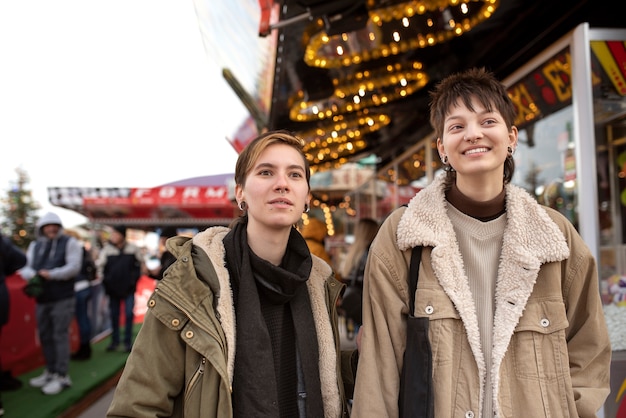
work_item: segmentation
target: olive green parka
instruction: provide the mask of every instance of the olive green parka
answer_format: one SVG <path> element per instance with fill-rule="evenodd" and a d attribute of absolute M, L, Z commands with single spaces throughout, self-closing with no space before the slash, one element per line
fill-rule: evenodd
<path fill-rule="evenodd" d="M 225 263 L 225 251 L 222 241 L 229 229 L 222 227 L 212 227 L 198 234 L 194 238 L 180 237 L 170 238 L 165 245 L 177 259 L 167 271 L 148 301 L 148 310 L 107 413 L 107 417 L 208 417 L 225 418 L 232 417 L 231 391 L 235 358 L 236 321 L 229 275 Z M 341 352 L 337 322 L 336 301 L 343 286 L 334 276 L 330 267 L 318 258 L 313 256 L 313 267 L 307 284 L 319 343 L 319 366 L 325 417 L 348 417 L 346 394 L 352 396 L 357 351 Z"/>

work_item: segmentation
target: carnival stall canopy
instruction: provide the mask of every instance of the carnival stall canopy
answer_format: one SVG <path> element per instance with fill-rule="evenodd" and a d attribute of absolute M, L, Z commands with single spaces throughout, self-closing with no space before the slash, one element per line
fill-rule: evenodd
<path fill-rule="evenodd" d="M 168 225 L 197 227 L 215 225 L 227 225 L 240 214 L 234 198 L 234 174 L 221 174 L 187 179 L 151 188 L 117 187 L 48 187 L 48 201 L 56 206 L 75 211 L 87 217 L 91 223 L 112 225 L 123 224 L 140 228 L 152 228 Z M 374 172 L 371 168 L 360 167 L 355 164 L 347 164 L 339 169 L 314 174 L 311 179 L 311 193 L 316 204 L 336 205 L 348 198 L 359 206 L 371 204 L 378 207 L 379 216 L 383 216 L 394 208 L 407 202 L 420 189 L 412 186 L 399 187 L 377 180 L 372 183 Z"/>
<path fill-rule="evenodd" d="M 239 214 L 234 199 L 234 183 L 233 174 L 220 174 L 216 175 L 192 178 L 151 188 L 115 187 L 48 187 L 48 196 L 50 203 L 56 206 L 75 211 L 89 218 L 90 222 L 111 225 L 120 224 L 133 225 L 139 227 L 154 227 L 162 225 L 193 226 L 216 225 L 227 225 Z"/>

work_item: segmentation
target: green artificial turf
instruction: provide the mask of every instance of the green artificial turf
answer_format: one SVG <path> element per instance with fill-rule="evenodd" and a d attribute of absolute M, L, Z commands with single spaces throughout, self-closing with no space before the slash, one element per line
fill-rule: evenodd
<path fill-rule="evenodd" d="M 117 375 L 124 367 L 128 355 L 125 351 L 106 352 L 105 348 L 110 344 L 110 336 L 92 345 L 92 355 L 89 360 L 75 361 L 70 361 L 69 374 L 72 381 L 72 386 L 56 395 L 46 395 L 42 393 L 40 388 L 33 388 L 28 385 L 28 380 L 39 375 L 44 371 L 42 367 L 16 377 L 23 382 L 22 388 L 14 391 L 3 391 L 2 396 L 5 412 L 4 418 L 20 417 L 37 418 L 55 418 L 63 415 L 69 410 L 86 399 L 88 395 Z M 136 324 L 134 328 L 135 336 L 142 324 Z M 121 351 L 123 345 L 119 345 Z"/>

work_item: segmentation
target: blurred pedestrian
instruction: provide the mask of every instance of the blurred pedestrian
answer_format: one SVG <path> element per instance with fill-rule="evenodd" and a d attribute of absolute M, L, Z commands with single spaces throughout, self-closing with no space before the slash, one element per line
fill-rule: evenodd
<path fill-rule="evenodd" d="M 8 288 L 6 284 L 6 278 L 12 275 L 17 271 L 26 265 L 27 258 L 24 252 L 6 237 L 0 233 L 0 341 L 2 338 L 2 327 L 8 323 L 10 310 L 10 296 Z M 13 377 L 10 371 L 5 371 L 2 367 L 2 360 L 0 356 L 0 390 L 13 389 L 21 388 L 21 381 Z M 2 399 L 0 393 L 0 417 L 5 413 L 3 406 Z"/>
<path fill-rule="evenodd" d="M 361 351 L 353 412 L 353 417 L 404 417 L 414 410 L 436 418 L 467 417 L 594 417 L 602 407 L 609 392 L 611 348 L 599 293 L 598 272 L 594 257 L 572 224 L 556 210 L 542 206 L 523 189 L 511 184 L 515 166 L 513 154 L 518 144 L 515 109 L 505 87 L 484 69 L 472 69 L 446 77 L 431 94 L 431 123 L 437 137 L 437 148 L 445 170 L 407 204 L 388 216 L 372 244 L 365 273 Z M 413 246 L 422 248 L 415 292 L 409 292 L 409 269 Z M 414 297 L 414 310 L 408 307 Z"/>
<path fill-rule="evenodd" d="M 341 275 L 342 279 L 347 286 L 340 303 L 340 310 L 344 312 L 347 318 L 354 322 L 354 327 L 353 332 L 357 332 L 362 323 L 362 297 L 364 273 L 370 246 L 378 231 L 379 225 L 376 220 L 369 218 L 361 218 L 357 223 L 354 235 L 354 240 L 347 252 L 341 271 Z"/>
<path fill-rule="evenodd" d="M 68 372 L 70 357 L 70 327 L 75 311 L 75 302 L 74 283 L 82 264 L 82 245 L 77 239 L 64 233 L 60 217 L 51 211 L 42 216 L 37 223 L 37 240 L 30 243 L 27 252 L 27 264 L 20 272 L 23 278 L 30 281 L 41 281 L 42 291 L 36 298 L 36 314 L 39 337 L 45 361 L 45 369 L 40 376 L 30 379 L 29 383 L 33 387 L 40 388 L 44 394 L 51 395 L 57 394 L 73 385 Z"/>
<path fill-rule="evenodd" d="M 83 258 L 81 269 L 79 273 L 76 277 L 74 286 L 76 302 L 75 315 L 79 332 L 79 350 L 70 356 L 72 360 L 87 360 L 91 358 L 91 346 L 92 326 L 91 317 L 89 308 L 93 293 L 92 286 L 96 274 L 95 263 L 86 243 L 82 241 L 81 237 L 76 231 L 67 229 L 66 233 L 80 240 L 82 246 Z"/>
<path fill-rule="evenodd" d="M 132 339 L 134 319 L 134 302 L 137 283 L 142 273 L 145 269 L 141 249 L 137 246 L 127 241 L 126 236 L 127 228 L 123 225 L 117 225 L 112 228 L 109 240 L 100 251 L 96 264 L 106 293 L 109 299 L 109 310 L 112 332 L 110 344 L 106 347 L 106 351 L 116 351 L 120 343 L 120 316 L 122 303 L 124 307 L 125 328 L 124 333 L 124 350 L 130 353 L 132 346 Z"/>
<path fill-rule="evenodd" d="M 328 263 L 332 268 L 332 263 L 331 258 L 326 249 L 325 244 L 326 237 L 328 236 L 328 232 L 326 224 L 320 220 L 314 217 L 310 217 L 304 221 L 301 229 L 301 233 L 305 240 L 311 253 L 319 257 Z"/>
<path fill-rule="evenodd" d="M 171 252 L 167 249 L 165 244 L 168 239 L 177 235 L 177 228 L 173 227 L 166 227 L 161 230 L 159 237 L 159 248 L 161 252 L 160 259 L 159 267 L 153 270 L 149 270 L 148 276 L 154 279 L 158 280 L 162 279 L 164 273 L 167 269 L 175 260 L 175 258 Z"/>
<path fill-rule="evenodd" d="M 264 418 L 275 417 L 321 417 L 336 418 L 348 416 L 346 394 L 351 393 L 356 361 L 356 351 L 341 353 L 335 304 L 342 286 L 335 278 L 328 264 L 310 252 L 303 237 L 294 226 L 308 209 L 310 199 L 308 163 L 302 151 L 304 141 L 285 132 L 268 132 L 254 140 L 240 153 L 235 170 L 235 196 L 243 215 L 228 228 L 215 226 L 190 237 L 178 236 L 167 241 L 167 246 L 177 257 L 148 302 L 149 309 L 115 392 L 107 417 L 139 416 Z"/>

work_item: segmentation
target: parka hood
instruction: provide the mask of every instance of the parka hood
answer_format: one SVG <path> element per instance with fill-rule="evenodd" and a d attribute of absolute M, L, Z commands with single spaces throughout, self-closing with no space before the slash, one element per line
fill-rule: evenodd
<path fill-rule="evenodd" d="M 52 212 L 49 212 L 45 214 L 40 218 L 39 218 L 36 224 L 37 232 L 39 234 L 41 234 L 41 228 L 47 225 L 55 224 L 60 226 L 62 230 L 63 227 L 61 219 L 58 215 Z"/>

